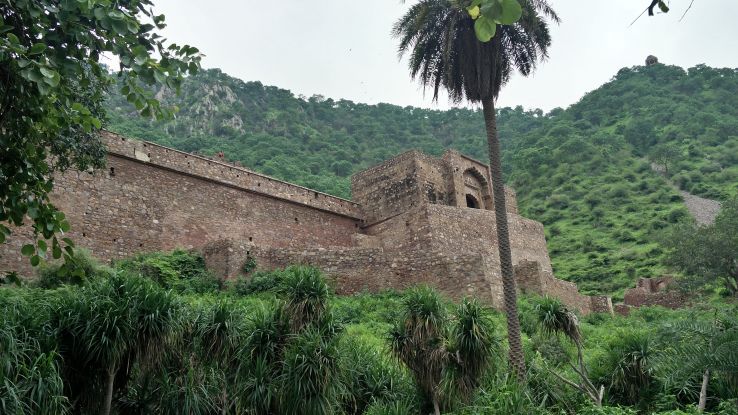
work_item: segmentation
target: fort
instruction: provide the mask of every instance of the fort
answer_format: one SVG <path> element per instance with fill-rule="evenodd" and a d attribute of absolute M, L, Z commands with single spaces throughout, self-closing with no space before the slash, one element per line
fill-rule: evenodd
<path fill-rule="evenodd" d="M 181 248 L 199 250 L 210 268 L 225 279 L 238 275 L 247 261 L 255 260 L 259 268 L 270 269 L 299 263 L 319 266 L 333 281 L 338 294 L 406 288 L 424 282 L 455 299 L 467 295 L 477 297 L 498 308 L 502 306 L 502 288 L 489 169 L 485 164 L 451 150 L 437 158 L 411 150 L 351 177 L 353 200 L 346 200 L 272 178 L 229 164 L 106 132 L 102 133 L 108 149 L 107 168 L 94 171 L 68 171 L 56 177 L 52 201 L 65 213 L 72 226 L 70 237 L 102 260 L 115 260 L 140 252 Z M 591 297 L 580 294 L 575 284 L 554 278 L 542 224 L 519 215 L 514 190 L 506 189 L 513 259 L 518 286 L 521 291 L 554 296 L 581 313 L 612 312 L 612 303 L 608 297 Z M 30 229 L 20 229 L 0 249 L 0 271 L 14 270 L 31 275 L 27 259 L 20 256 L 20 247 L 29 241 Z"/>

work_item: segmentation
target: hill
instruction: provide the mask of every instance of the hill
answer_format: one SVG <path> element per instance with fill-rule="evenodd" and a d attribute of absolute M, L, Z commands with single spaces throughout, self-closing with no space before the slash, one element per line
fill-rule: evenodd
<path fill-rule="evenodd" d="M 663 272 L 662 251 L 655 238 L 659 230 L 688 217 L 679 193 L 666 179 L 694 194 L 721 200 L 738 194 L 738 71 L 700 66 L 688 69 L 658 64 L 621 69 L 614 78 L 567 109 L 556 109 L 547 114 L 519 107 L 498 109 L 507 181 L 517 189 L 522 213 L 545 224 L 556 275 L 577 282 L 584 292 L 618 294 L 638 276 L 651 276 Z M 134 109 L 120 95 L 112 94 L 109 101 L 109 130 L 188 151 L 211 155 L 223 151 L 227 158 L 260 172 L 343 197 L 350 197 L 349 175 L 414 147 L 435 155 L 450 147 L 483 160 L 487 157 L 481 112 L 469 109 L 434 110 L 385 104 L 369 105 L 320 97 L 296 97 L 289 91 L 255 82 L 243 82 L 212 68 L 186 80 L 178 97 L 163 90 L 156 94 L 167 104 L 181 108 L 174 121 L 156 122 L 130 116 Z"/>

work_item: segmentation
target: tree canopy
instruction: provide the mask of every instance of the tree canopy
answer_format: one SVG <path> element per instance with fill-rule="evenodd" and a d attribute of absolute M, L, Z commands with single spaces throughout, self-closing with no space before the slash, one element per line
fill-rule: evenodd
<path fill-rule="evenodd" d="M 719 213 L 714 223 L 706 226 L 700 226 L 687 222 L 664 235 L 664 243 L 668 250 L 667 262 L 686 274 L 698 284 L 707 281 L 716 281 L 722 284 L 725 289 L 730 295 L 738 296 L 738 199 L 734 199 L 723 204 Z"/>
<path fill-rule="evenodd" d="M 165 118 L 169 113 L 154 97 L 149 87 L 156 84 L 177 90 L 185 74 L 198 70 L 200 56 L 197 48 L 167 43 L 156 31 L 165 27 L 164 16 L 155 14 L 150 0 L 115 2 L 108 0 L 64 1 L 44 0 L 17 0 L 0 4 L 0 244 L 11 234 L 11 226 L 22 226 L 29 217 L 37 243 L 24 246 L 22 251 L 35 266 L 50 252 L 53 258 L 71 258 L 73 242 L 67 238 L 57 238 L 70 228 L 62 213 L 54 207 L 48 196 L 53 187 L 53 174 L 71 167 L 83 170 L 104 165 L 104 148 L 96 135 L 106 120 L 105 97 L 112 80 L 104 61 L 115 56 L 119 62 L 115 71 L 121 92 L 143 117 Z"/>

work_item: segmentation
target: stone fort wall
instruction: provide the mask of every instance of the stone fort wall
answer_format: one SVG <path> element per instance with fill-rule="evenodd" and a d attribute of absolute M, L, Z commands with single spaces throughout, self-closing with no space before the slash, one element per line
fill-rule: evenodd
<path fill-rule="evenodd" d="M 502 288 L 489 169 L 484 164 L 451 150 L 438 159 L 412 150 L 352 177 L 353 202 L 265 176 L 241 167 L 109 133 L 103 135 L 108 147 L 108 167 L 94 172 L 69 171 L 57 177 L 52 201 L 65 212 L 72 226 L 70 236 L 80 245 L 102 260 L 114 260 L 142 252 L 180 248 L 201 250 L 210 268 L 225 278 L 237 276 L 248 258 L 256 258 L 259 268 L 270 269 L 299 263 L 319 266 L 333 279 L 338 293 L 400 289 L 426 282 L 454 299 L 469 294 L 483 299 L 497 307 L 502 307 Z M 579 294 L 575 285 L 553 278 L 542 224 L 519 216 L 514 191 L 506 189 L 513 258 L 521 290 L 556 296 L 583 313 L 611 310 L 611 305 Z M 32 274 L 26 258 L 20 257 L 20 247 L 29 241 L 29 229 L 21 229 L 0 248 L 0 271 L 17 270 L 26 275 Z"/>
<path fill-rule="evenodd" d="M 106 260 L 117 259 L 141 252 L 182 248 L 200 248 L 209 242 L 225 238 L 249 241 L 255 244 L 278 247 L 314 246 L 320 247 L 353 245 L 351 236 L 361 225 L 359 209 L 356 203 L 270 178 L 245 169 L 149 143 L 131 140 L 107 132 L 104 137 L 109 150 L 106 169 L 90 172 L 71 170 L 56 178 L 52 200 L 66 215 L 72 226 L 70 236 L 78 245 L 87 249 L 96 257 Z M 0 270 L 17 270 L 26 275 L 32 274 L 27 258 L 20 256 L 20 247 L 30 241 L 28 229 L 20 229 L 0 250 Z"/>

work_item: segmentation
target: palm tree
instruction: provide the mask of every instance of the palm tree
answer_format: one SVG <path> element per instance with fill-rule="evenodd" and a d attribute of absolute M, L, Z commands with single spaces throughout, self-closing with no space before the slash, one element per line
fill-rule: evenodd
<path fill-rule="evenodd" d="M 238 354 L 238 375 L 232 381 L 237 384 L 242 405 L 249 413 L 320 414 L 329 414 L 337 412 L 340 402 L 339 395 L 343 386 L 339 376 L 339 351 L 338 346 L 342 329 L 328 305 L 330 290 L 323 275 L 318 269 L 302 266 L 285 268 L 283 285 L 278 289 L 284 301 L 278 301 L 269 308 L 256 309 L 249 319 L 247 332 Z"/>
<path fill-rule="evenodd" d="M 176 321 L 176 306 L 172 294 L 162 289 L 153 282 L 140 277 L 113 275 L 109 279 L 96 280 L 79 290 L 67 289 L 54 311 L 54 320 L 58 326 L 59 346 L 64 361 L 65 383 L 70 389 L 70 397 L 82 407 L 99 408 L 101 414 L 108 415 L 113 411 L 113 400 L 115 393 L 124 390 L 136 362 L 153 361 L 161 351 L 156 347 L 174 328 Z"/>
<path fill-rule="evenodd" d="M 555 372 L 552 372 L 557 378 L 566 384 L 584 393 L 599 407 L 601 406 L 604 392 L 604 386 L 596 387 L 591 380 L 587 369 L 584 363 L 583 350 L 583 341 L 577 316 L 563 305 L 560 301 L 550 298 L 546 298 L 536 305 L 535 309 L 538 322 L 542 330 L 549 335 L 562 335 L 568 339 L 576 346 L 577 352 L 577 365 L 569 364 L 573 371 L 581 378 L 578 384 L 562 376 Z"/>
<path fill-rule="evenodd" d="M 436 101 L 442 86 L 453 102 L 460 102 L 465 99 L 471 102 L 482 104 L 488 143 L 498 242 L 504 293 L 504 306 L 507 317 L 510 365 L 518 378 L 522 380 L 525 374 L 525 364 L 521 341 L 517 308 L 516 287 L 513 272 L 500 153 L 500 146 L 497 134 L 495 100 L 515 69 L 526 77 L 536 66 L 539 58 L 545 58 L 551 42 L 547 20 L 558 22 L 558 17 L 546 0 L 519 0 L 524 13 L 516 24 L 499 26 L 496 34 L 490 41 L 483 43 L 477 39 L 474 28 L 474 22 L 464 7 L 468 5 L 462 0 L 420 0 L 394 25 L 393 34 L 400 39 L 399 52 L 410 56 L 409 64 L 411 76 L 419 80 L 424 86 L 433 88 L 433 97 Z"/>
<path fill-rule="evenodd" d="M 292 266 L 285 269 L 284 284 L 280 292 L 286 297 L 285 312 L 290 318 L 292 330 L 297 332 L 316 322 L 320 321 L 326 310 L 330 290 L 321 272 L 317 268 L 306 266 Z"/>
<path fill-rule="evenodd" d="M 653 360 L 654 354 L 650 337 L 644 332 L 627 332 L 620 335 L 609 344 L 607 356 L 608 362 L 607 367 L 612 368 L 612 372 L 605 378 L 609 381 L 610 400 L 617 399 L 620 403 L 630 405 L 643 404 L 648 405 L 653 399 L 653 395 L 658 387 L 655 377 Z"/>
<path fill-rule="evenodd" d="M 491 366 L 493 353 L 497 350 L 494 334 L 494 326 L 487 313 L 477 302 L 464 299 L 457 308 L 451 321 L 448 317 L 442 300 L 434 290 L 426 286 L 421 286 L 410 291 L 404 300 L 403 313 L 390 333 L 391 353 L 406 365 L 412 374 L 426 404 L 438 415 L 443 407 L 448 407 L 450 399 L 446 399 L 445 406 L 442 399 L 457 395 L 467 400 L 478 387 L 480 380 Z"/>
<path fill-rule="evenodd" d="M 717 374 L 728 378 L 738 376 L 738 321 L 727 318 L 709 322 L 693 321 L 676 323 L 672 328 L 673 334 L 672 339 L 678 339 L 661 356 L 658 366 L 664 377 L 668 387 L 678 386 L 682 391 L 689 392 L 695 383 L 700 383 L 698 411 L 704 412 L 707 401 L 708 387 L 712 378 Z M 701 382 L 694 382 L 700 378 Z"/>
<path fill-rule="evenodd" d="M 406 365 L 412 374 L 425 402 L 433 407 L 434 414 L 439 415 L 441 408 L 440 386 L 443 374 L 443 370 L 447 363 L 448 357 L 445 342 L 446 335 L 445 330 L 446 312 L 441 300 L 437 293 L 428 287 L 422 286 L 410 291 L 404 301 L 404 314 L 396 323 L 390 334 L 390 347 L 393 355 Z"/>

